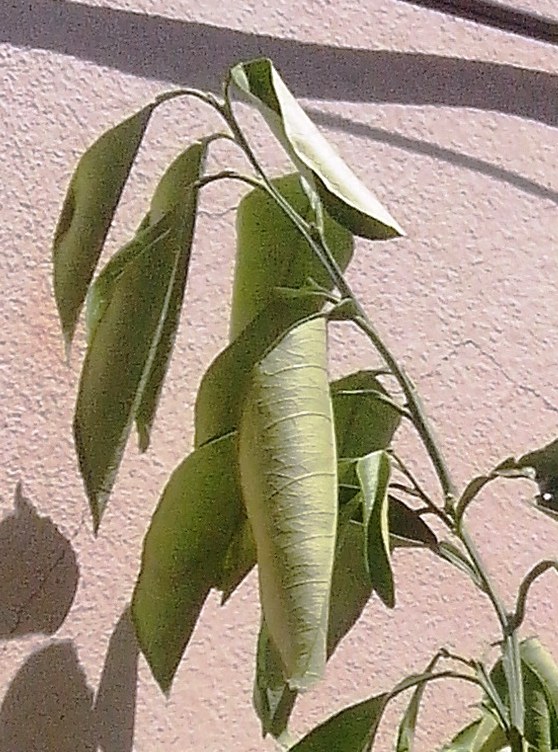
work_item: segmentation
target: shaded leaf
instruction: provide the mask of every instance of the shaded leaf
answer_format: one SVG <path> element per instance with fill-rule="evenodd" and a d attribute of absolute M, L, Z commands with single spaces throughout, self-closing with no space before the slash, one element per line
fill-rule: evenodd
<path fill-rule="evenodd" d="M 208 444 L 189 455 L 174 471 L 161 497 L 144 542 L 141 570 L 133 595 L 132 614 L 140 646 L 162 691 L 168 691 L 180 660 L 187 645 L 204 602 L 219 573 L 234 530 L 243 512 L 241 493 L 236 481 L 237 470 L 235 437 L 230 435 Z M 217 466 L 220 473 L 213 472 Z"/>
<path fill-rule="evenodd" d="M 300 741 L 290 748 L 290 752 L 346 752 L 367 752 L 375 735 L 384 710 L 390 696 L 385 693 L 344 709 L 315 728 Z"/>
<path fill-rule="evenodd" d="M 534 468 L 536 475 L 536 481 L 539 487 L 540 494 L 537 500 L 540 506 L 558 512 L 558 438 L 541 449 L 529 453 L 522 456 L 518 461 L 518 465 L 524 467 L 530 467 Z"/>
<path fill-rule="evenodd" d="M 96 530 L 109 497 L 136 411 L 139 405 L 158 347 L 169 307 L 179 262 L 174 243 L 168 243 L 175 218 L 172 214 L 164 217 L 156 224 L 139 233 L 133 242 L 133 248 L 127 247 L 124 251 L 129 258 L 124 268 L 113 281 L 110 297 L 101 317 L 95 325 L 94 333 L 83 364 L 74 419 L 74 432 L 81 473 L 84 481 Z M 119 264 L 118 256 L 110 263 Z"/>
<path fill-rule="evenodd" d="M 552 656 L 536 638 L 531 638 L 523 641 L 520 648 L 522 661 L 539 681 L 545 693 L 549 709 L 551 729 L 551 740 L 553 748 L 558 746 L 558 667 Z"/>
<path fill-rule="evenodd" d="M 256 546 L 250 524 L 247 518 L 243 516 L 235 530 L 224 559 L 222 569 L 215 584 L 216 588 L 222 592 L 222 606 L 225 603 L 257 563 L 257 558 Z"/>
<path fill-rule="evenodd" d="M 320 678 L 325 665 L 328 608 L 334 557 L 337 510 L 337 480 L 332 408 L 327 377 L 326 324 L 323 318 L 317 318 L 300 325 L 288 333 L 270 353 L 254 368 L 250 388 L 244 403 L 239 430 L 239 458 L 241 483 L 248 516 L 256 540 L 262 610 L 270 635 L 281 657 L 287 682 L 291 688 L 306 688 Z"/>
<path fill-rule="evenodd" d="M 363 504 L 363 520 L 366 538 L 365 547 L 365 553 L 369 576 L 373 587 L 387 607 L 394 608 L 395 602 L 393 576 L 391 568 L 389 539 L 388 498 L 387 493 L 390 475 L 390 465 L 389 456 L 383 451 L 378 451 L 361 458 L 357 463 L 357 474 L 362 488 Z"/>
<path fill-rule="evenodd" d="M 358 458 L 381 449 L 388 448 L 401 421 L 401 416 L 393 407 L 377 398 L 374 393 L 388 394 L 373 372 L 364 370 L 346 376 L 333 382 L 331 386 L 335 420 L 338 457 L 343 458 Z"/>
<path fill-rule="evenodd" d="M 235 65 L 231 71 L 232 81 L 258 109 L 286 151 L 320 199 L 327 213 L 339 223 L 355 234 L 371 239 L 386 239 L 403 235 L 402 229 L 375 197 L 349 168 L 308 117 L 286 86 L 270 60 L 263 58 Z"/>
<path fill-rule="evenodd" d="M 56 230 L 53 243 L 54 291 L 66 346 L 70 346 L 82 306 L 122 192 L 155 105 L 152 103 L 105 133 L 85 152 L 79 161 L 70 182 Z"/>
<path fill-rule="evenodd" d="M 323 289 L 332 289 L 332 282 L 304 236 L 267 192 L 257 189 L 244 196 L 239 205 L 236 218 L 237 236 L 237 250 L 231 314 L 231 338 L 233 339 L 272 301 L 274 288 L 302 288 L 310 277 Z M 327 216 L 324 223 L 324 236 L 333 255 L 342 270 L 346 268 L 352 256 L 353 248 L 353 238 L 351 234 Z M 273 180 L 274 186 L 304 219 L 312 221 L 313 211 L 307 196 L 302 187 L 299 174 L 295 173 Z M 316 296 L 316 311 L 323 306 L 323 297 Z"/>
<path fill-rule="evenodd" d="M 416 511 L 405 504 L 400 500 L 390 495 L 388 497 L 388 510 L 389 530 L 391 538 L 391 543 L 394 547 L 408 545 L 417 546 L 422 546 L 438 551 L 438 541 L 435 534 Z"/>

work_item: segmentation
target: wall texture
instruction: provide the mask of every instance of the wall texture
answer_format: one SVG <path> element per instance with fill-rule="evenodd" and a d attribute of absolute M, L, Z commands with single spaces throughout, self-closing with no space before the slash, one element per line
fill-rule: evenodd
<path fill-rule="evenodd" d="M 59 0 L 3 0 L 0 6 L 0 91 L 2 179 L 0 183 L 0 517 L 0 752 L 86 752 L 100 743 L 104 752 L 195 750 L 256 752 L 274 747 L 262 739 L 250 705 L 254 644 L 259 619 L 252 576 L 222 610 L 214 597 L 208 602 L 168 701 L 161 696 L 135 647 L 126 612 L 139 560 L 142 536 L 166 476 L 190 448 L 193 397 L 203 369 L 225 343 L 233 251 L 233 209 L 240 193 L 233 187 L 207 189 L 179 341 L 158 416 L 152 449 L 143 458 L 130 448 L 98 539 L 94 541 L 71 439 L 71 419 L 84 335 L 66 366 L 51 290 L 50 243 L 61 201 L 77 156 L 101 131 L 173 84 L 214 88 L 226 67 L 237 60 L 268 53 L 346 158 L 407 229 L 408 239 L 375 246 L 361 243 L 350 277 L 370 312 L 416 380 L 461 483 L 501 459 L 555 438 L 558 420 L 557 203 L 558 49 L 390 0 L 303 0 L 296 5 L 278 0 L 194 3 L 190 0 L 92 0 L 88 6 Z M 484 654 L 498 634 L 486 603 L 455 574 L 423 553 L 397 553 L 398 605 L 391 613 L 374 601 L 334 657 L 321 690 L 302 698 L 293 720 L 299 733 L 348 702 L 387 688 L 405 673 L 420 670 L 441 644 L 472 656 Z M 502 485 L 485 494 L 473 531 L 504 594 L 510 598 L 522 575 L 538 557 L 556 555 L 558 529 L 519 502 L 528 489 Z M 213 116 L 199 105 L 172 103 L 154 118 L 108 245 L 113 252 L 135 226 L 159 174 L 181 145 L 214 126 Z M 420 750 L 432 750 L 469 715 L 465 704 L 476 699 L 452 684 L 428 691 L 431 702 L 420 726 Z M 550 575 L 535 586 L 525 635 L 537 629 L 555 651 L 558 582 Z M 370 364 L 369 352 L 360 338 L 342 329 L 333 333 L 335 374 Z M 257 142 L 272 169 L 286 166 L 270 135 L 261 128 Z M 514 0 L 513 5 L 556 15 L 556 0 Z M 393 713 L 382 728 L 381 749 L 392 749 Z M 404 442 L 419 464 L 422 457 L 409 436 Z M 245 112 L 247 124 L 262 128 L 252 112 Z"/>

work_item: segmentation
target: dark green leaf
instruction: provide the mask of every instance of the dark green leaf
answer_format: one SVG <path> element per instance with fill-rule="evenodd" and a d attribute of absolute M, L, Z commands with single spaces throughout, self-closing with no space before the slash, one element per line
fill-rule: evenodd
<path fill-rule="evenodd" d="M 384 239 L 396 237 L 403 234 L 402 229 L 375 197 L 348 167 L 308 117 L 283 82 L 270 60 L 263 58 L 236 65 L 230 72 L 234 83 L 259 110 L 274 133 L 306 180 L 319 197 L 327 213 L 339 223 L 355 234 L 371 239 Z"/>
<path fill-rule="evenodd" d="M 367 567 L 372 586 L 387 607 L 393 608 L 395 604 L 394 584 L 390 558 L 388 504 L 388 489 L 390 474 L 390 460 L 385 451 L 377 451 L 363 457 L 357 463 L 357 473 L 362 490 L 363 502 L 363 518 L 366 540 L 365 547 Z"/>
<path fill-rule="evenodd" d="M 491 715 L 485 714 L 484 716 L 461 730 L 449 745 L 444 746 L 443 752 L 498 752 L 509 745 L 505 733 Z"/>
<path fill-rule="evenodd" d="M 558 509 L 558 439 L 557 439 L 541 449 L 529 453 L 524 455 L 519 459 L 517 464 L 520 466 L 533 467 L 536 473 L 536 481 L 539 487 L 540 494 L 538 498 L 539 505 L 557 513 Z"/>
<path fill-rule="evenodd" d="M 158 222 L 161 217 L 172 210 L 177 209 L 177 220 L 168 239 L 169 246 L 174 243 L 179 261 L 166 317 L 154 360 L 135 416 L 139 437 L 140 450 L 145 451 L 149 444 L 150 433 L 163 383 L 168 367 L 178 327 L 185 291 L 194 233 L 198 199 L 198 189 L 193 184 L 200 178 L 203 171 L 208 142 L 204 140 L 194 144 L 175 159 L 161 180 L 153 197 L 147 220 L 150 226 Z"/>
<path fill-rule="evenodd" d="M 53 245 L 54 279 L 54 291 L 67 350 L 71 343 L 79 315 L 82 306 L 122 192 L 155 105 L 152 103 L 101 136 L 82 156 L 71 179 L 56 230 Z"/>
<path fill-rule="evenodd" d="M 333 418 L 327 371 L 326 321 L 322 317 L 301 323 L 289 332 L 254 368 L 249 390 L 244 400 L 238 434 L 240 477 L 247 513 L 256 542 L 262 610 L 271 638 L 279 653 L 289 687 L 296 689 L 307 688 L 321 677 L 325 666 L 328 608 L 334 559 L 337 510 L 337 480 Z"/>
<path fill-rule="evenodd" d="M 407 545 L 416 546 L 423 546 L 437 551 L 438 547 L 438 541 L 436 536 L 418 513 L 398 499 L 389 494 L 389 530 L 391 538 L 391 542 L 393 546 L 403 546 Z"/>
<path fill-rule="evenodd" d="M 139 643 L 155 677 L 164 692 L 168 691 L 180 660 L 187 645 L 206 597 L 219 575 L 233 532 L 244 512 L 240 490 L 237 483 L 236 437 L 226 436 L 193 452 L 175 470 L 161 497 L 144 542 L 141 570 L 132 600 L 132 612 Z"/>
<path fill-rule="evenodd" d="M 404 714 L 398 730 L 398 736 L 396 746 L 396 752 L 413 752 L 415 734 L 419 711 L 426 683 L 417 684 L 417 686 L 412 694 L 411 699 Z M 430 661 L 425 671 L 429 674 L 433 669 L 441 656 L 437 655 Z"/>
<path fill-rule="evenodd" d="M 169 307 L 179 262 L 174 243 L 168 242 L 176 217 L 172 214 L 166 216 L 155 225 L 138 234 L 131 250 L 129 245 L 123 250 L 129 261 L 113 281 L 110 297 L 98 321 L 83 365 L 74 420 L 74 432 L 80 467 L 91 507 L 95 529 L 97 529 L 117 472 L 136 411 L 139 405 L 159 344 Z M 108 265 L 119 263 L 118 254 Z"/>
<path fill-rule="evenodd" d="M 388 448 L 401 421 L 399 413 L 390 405 L 377 398 L 374 393 L 387 394 L 385 390 L 372 371 L 363 370 L 346 376 L 333 382 L 331 386 L 334 408 L 338 458 L 358 458 L 381 449 Z"/>
<path fill-rule="evenodd" d="M 315 728 L 299 742 L 290 748 L 290 752 L 345 752 L 367 752 L 375 735 L 386 705 L 389 699 L 389 694 L 385 693 L 344 709 Z"/>
<path fill-rule="evenodd" d="M 237 212 L 237 252 L 231 314 L 231 339 L 235 338 L 272 300 L 274 288 L 302 288 L 310 277 L 321 287 L 328 290 L 332 288 L 331 280 L 305 238 L 274 200 L 266 191 L 256 189 L 245 196 L 240 203 Z M 324 224 L 324 236 L 333 255 L 342 270 L 346 268 L 352 256 L 353 242 L 352 234 L 327 217 Z M 301 185 L 300 176 L 296 173 L 273 180 L 274 186 L 304 219 L 312 221 L 313 213 L 309 200 Z M 316 301 L 316 311 L 323 306 L 323 297 L 317 296 Z"/>
<path fill-rule="evenodd" d="M 257 557 L 256 546 L 248 519 L 244 516 L 240 521 L 234 533 L 223 562 L 223 567 L 215 586 L 222 592 L 222 605 L 225 603 L 257 563 Z M 221 471 L 217 467 L 216 472 Z"/>
<path fill-rule="evenodd" d="M 478 476 L 471 480 L 465 489 L 458 502 L 456 509 L 456 519 L 460 520 L 468 506 L 486 485 L 492 481 L 500 478 L 505 479 L 524 478 L 531 479 L 531 475 L 528 469 L 522 467 L 512 458 L 508 458 L 500 464 L 493 470 L 489 474 Z"/>

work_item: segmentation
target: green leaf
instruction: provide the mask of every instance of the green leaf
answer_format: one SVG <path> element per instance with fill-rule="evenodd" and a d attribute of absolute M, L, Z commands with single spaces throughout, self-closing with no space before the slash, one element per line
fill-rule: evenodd
<path fill-rule="evenodd" d="M 53 243 L 54 291 L 66 346 L 70 347 L 82 306 L 122 192 L 152 113 L 156 104 L 152 103 L 102 135 L 81 157 L 71 179 L 58 222 Z"/>
<path fill-rule="evenodd" d="M 483 717 L 477 720 L 460 731 L 449 745 L 444 746 L 443 752 L 498 752 L 509 745 L 505 733 L 492 716 L 484 713 Z"/>
<path fill-rule="evenodd" d="M 94 333 L 83 364 L 74 419 L 74 432 L 80 467 L 91 508 L 95 530 L 97 530 L 120 464 L 128 436 L 156 355 L 168 312 L 180 259 L 173 242 L 169 243 L 176 218 L 174 212 L 137 235 L 131 251 L 129 246 L 124 249 L 129 261 L 113 282 L 109 301 L 94 328 Z"/>
<path fill-rule="evenodd" d="M 235 430 L 239 423 L 243 397 L 250 384 L 253 368 L 279 340 L 302 321 L 314 315 L 315 303 L 306 299 L 289 301 L 278 298 L 271 303 L 248 325 L 234 341 L 215 358 L 204 375 L 197 393 L 195 409 L 195 445 L 200 446 L 209 441 Z"/>
<path fill-rule="evenodd" d="M 378 398 L 375 393 L 388 395 L 373 371 L 362 370 L 334 381 L 331 386 L 334 409 L 338 457 L 343 458 L 359 458 L 376 451 L 388 448 L 401 421 L 401 417 L 395 408 Z"/>
<path fill-rule="evenodd" d="M 558 746 L 558 668 L 552 656 L 536 638 L 531 638 L 522 642 L 520 650 L 522 661 L 539 681 L 545 693 L 550 714 L 551 734 L 553 747 Z"/>
<path fill-rule="evenodd" d="M 413 752 L 415 734 L 419 711 L 426 683 L 421 683 L 416 686 L 399 726 L 396 747 L 396 752 Z M 425 671 L 427 674 L 432 671 L 441 656 L 437 655 L 430 661 Z"/>
<path fill-rule="evenodd" d="M 322 288 L 329 290 L 333 287 L 330 278 L 305 238 L 291 220 L 268 193 L 259 188 L 247 194 L 240 202 L 237 212 L 237 251 L 231 313 L 231 338 L 235 338 L 272 300 L 274 288 L 302 288 L 310 277 Z M 307 221 L 313 221 L 314 214 L 307 196 L 302 187 L 299 174 L 295 173 L 273 180 L 274 186 L 300 215 Z M 352 256 L 353 248 L 353 238 L 351 234 L 327 216 L 324 223 L 324 236 L 333 255 L 342 270 L 346 268 Z M 317 297 L 317 311 L 323 304 L 323 298 Z"/>
<path fill-rule="evenodd" d="M 140 450 L 145 451 L 149 444 L 151 430 L 164 379 L 166 375 L 175 340 L 180 318 L 186 285 L 194 233 L 199 193 L 198 188 L 194 185 L 203 172 L 209 138 L 193 144 L 173 161 L 161 180 L 154 194 L 147 220 L 151 226 L 169 211 L 177 209 L 177 220 L 168 239 L 169 246 L 175 243 L 175 249 L 179 259 L 177 271 L 166 317 L 154 360 L 135 416 L 139 437 Z"/>
<path fill-rule="evenodd" d="M 256 546 L 248 519 L 244 515 L 235 530 L 223 562 L 223 567 L 216 583 L 216 588 L 222 592 L 222 606 L 226 602 L 256 564 L 257 560 Z M 218 467 L 215 472 L 219 472 Z"/>
<path fill-rule="evenodd" d="M 319 197 L 326 212 L 340 224 L 355 234 L 371 239 L 386 239 L 404 235 L 402 229 L 375 197 L 349 168 L 308 117 L 286 86 L 270 60 L 263 58 L 233 66 L 230 77 L 234 83 L 258 109 L 296 166 Z"/>
<path fill-rule="evenodd" d="M 536 481 L 539 487 L 540 494 L 538 498 L 538 502 L 541 508 L 547 508 L 555 512 L 558 512 L 558 438 L 544 447 L 524 455 L 519 459 L 517 465 L 525 467 L 533 467 L 536 473 Z"/>
<path fill-rule="evenodd" d="M 132 613 L 140 646 L 159 685 L 167 692 L 210 589 L 215 583 L 234 530 L 244 512 L 240 489 L 237 482 L 236 437 L 226 436 L 194 451 L 174 471 L 161 497 L 144 542 L 141 570 L 133 595 Z"/>
<path fill-rule="evenodd" d="M 390 695 L 385 693 L 344 709 L 315 728 L 300 741 L 290 748 L 290 752 L 353 752 L 366 752 L 370 749 L 384 710 Z"/>
<path fill-rule="evenodd" d="M 456 507 L 456 519 L 460 520 L 469 505 L 486 485 L 492 481 L 498 479 L 532 479 L 529 469 L 522 467 L 512 457 L 505 460 L 501 463 L 488 474 L 475 477 L 469 483 L 462 494 Z"/>
<path fill-rule="evenodd" d="M 390 474 L 390 460 L 385 451 L 376 451 L 362 458 L 357 463 L 357 473 L 362 490 L 363 502 L 363 519 L 366 537 L 365 548 L 368 571 L 372 586 L 386 606 L 393 608 L 395 604 L 394 586 L 390 558 L 389 534 L 388 499 L 388 489 Z"/>
<path fill-rule="evenodd" d="M 332 408 L 327 375 L 326 321 L 317 317 L 294 328 L 253 369 L 251 384 L 244 402 L 238 436 L 240 476 L 246 508 L 256 542 L 262 610 L 271 638 L 280 654 L 286 680 L 292 689 L 306 689 L 321 677 L 325 665 L 328 609 L 334 558 L 337 511 L 337 480 Z"/>
<path fill-rule="evenodd" d="M 390 542 L 393 547 L 420 546 L 438 551 L 438 541 L 436 536 L 418 513 L 398 499 L 389 494 L 388 499 L 389 503 L 388 518 L 389 522 Z"/>
<path fill-rule="evenodd" d="M 469 576 L 472 580 L 481 590 L 485 588 L 480 578 L 478 573 L 467 556 L 455 545 L 448 541 L 440 541 L 438 545 L 438 554 L 447 561 L 460 570 Z"/>

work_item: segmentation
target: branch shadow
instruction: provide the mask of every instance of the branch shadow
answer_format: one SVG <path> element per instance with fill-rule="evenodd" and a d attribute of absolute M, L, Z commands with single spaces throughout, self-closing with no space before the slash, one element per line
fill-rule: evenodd
<path fill-rule="evenodd" d="M 17 484 L 13 512 L 0 521 L 0 639 L 11 639 L 31 634 L 54 634 L 63 622 L 72 604 L 78 584 L 79 573 L 76 556 L 70 541 L 64 537 L 50 518 L 39 516 L 30 501 L 24 497 L 21 484 Z"/>
<path fill-rule="evenodd" d="M 3 0 L 0 9 L 0 40 L 17 46 L 49 50 L 89 61 L 141 77 L 215 90 L 228 67 L 236 61 L 262 55 L 271 57 L 287 78 L 296 96 L 317 100 L 392 103 L 407 105 L 432 105 L 469 108 L 502 112 L 554 126 L 558 126 L 558 77 L 549 73 L 511 65 L 427 54 L 337 47 L 275 37 L 103 6 L 90 6 L 65 0 Z"/>

